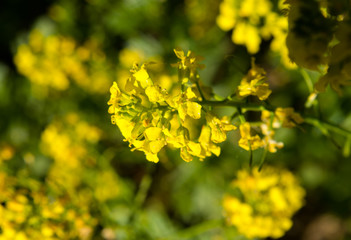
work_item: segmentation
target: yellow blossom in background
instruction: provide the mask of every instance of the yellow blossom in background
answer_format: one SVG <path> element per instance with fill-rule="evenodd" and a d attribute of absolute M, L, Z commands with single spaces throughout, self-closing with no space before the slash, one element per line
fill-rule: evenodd
<path fill-rule="evenodd" d="M 279 238 L 283 236 L 287 230 L 289 230 L 293 224 L 291 219 L 294 213 L 302 207 L 305 193 L 304 189 L 300 187 L 294 175 L 287 170 L 265 166 L 260 173 L 256 167 L 251 172 L 244 170 L 239 171 L 236 179 L 231 184 L 231 188 L 239 190 L 241 196 L 236 196 L 232 194 L 225 194 L 223 201 L 223 207 L 225 216 L 228 224 L 236 227 L 240 233 L 249 238 Z"/>
<path fill-rule="evenodd" d="M 280 12 L 275 12 L 274 9 L 279 9 L 281 12 L 285 7 L 282 0 L 279 1 L 278 6 L 273 6 L 272 2 L 268 0 L 245 0 L 241 1 L 229 0 L 223 0 L 219 5 L 220 12 L 217 18 L 217 24 L 224 32 L 233 29 L 232 36 L 232 41 L 236 44 L 245 45 L 250 54 L 254 54 L 259 51 L 262 40 L 269 40 L 273 38 L 270 47 L 272 51 L 280 54 L 282 63 L 289 68 L 296 68 L 296 65 L 291 62 L 288 56 L 288 50 L 285 43 L 285 40 L 287 36 L 288 28 L 288 22 L 287 17 L 283 16 Z"/>
<path fill-rule="evenodd" d="M 44 154 L 52 158 L 54 162 L 49 172 L 48 178 L 53 179 L 55 183 L 60 183 L 65 186 L 70 190 L 74 191 L 74 188 L 78 186 L 81 182 L 81 175 L 85 166 L 92 164 L 96 161 L 91 158 L 88 149 L 100 139 L 101 134 L 101 130 L 96 127 L 91 125 L 86 122 L 81 120 L 77 114 L 72 113 L 65 116 L 63 121 L 58 120 L 54 121 L 43 131 L 41 139 L 41 148 Z"/>
<path fill-rule="evenodd" d="M 113 76 L 111 72 L 112 69 L 104 54 L 99 48 L 97 41 L 92 39 L 86 42 L 84 45 L 80 46 L 71 38 L 57 35 L 44 36 L 39 30 L 33 30 L 30 34 L 28 44 L 23 44 L 18 47 L 16 55 L 14 59 L 16 65 L 19 72 L 28 78 L 40 93 L 44 96 L 47 94 L 47 90 L 51 88 L 61 91 L 68 89 L 73 81 L 86 91 L 92 93 L 105 93 L 112 80 Z"/>
<path fill-rule="evenodd" d="M 33 179 L 26 177 L 25 182 L 31 182 L 32 189 L 22 186 L 19 178 L 10 177 L 4 172 L 0 170 L 0 180 L 6 182 L 6 186 L 0 186 L 1 193 L 0 202 L 1 200 L 0 211 L 1 216 L 0 225 L 0 240 L 10 240 L 19 239 L 23 240 L 42 239 L 52 240 L 69 239 L 74 239 L 87 240 L 92 239 L 93 229 L 97 225 L 97 220 L 89 214 L 89 205 L 86 205 L 76 199 L 71 198 L 66 195 L 57 196 L 52 194 L 52 191 L 48 191 L 48 186 L 42 184 Z"/>
<path fill-rule="evenodd" d="M 3 160 L 4 161 L 11 159 L 14 156 L 15 152 L 14 148 L 11 146 L 7 144 L 1 144 L 0 147 L 0 164 Z"/>

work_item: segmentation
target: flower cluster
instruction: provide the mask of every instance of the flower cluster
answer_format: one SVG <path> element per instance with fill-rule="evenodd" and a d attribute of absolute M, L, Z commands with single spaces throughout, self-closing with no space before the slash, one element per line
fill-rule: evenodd
<path fill-rule="evenodd" d="M 111 67 L 104 54 L 99 48 L 97 41 L 92 39 L 86 42 L 84 45 L 80 46 L 71 38 L 55 35 L 51 35 L 46 37 L 38 30 L 33 30 L 30 35 L 28 44 L 23 44 L 19 46 L 15 58 L 15 63 L 19 72 L 25 76 L 45 95 L 45 90 L 50 88 L 62 91 L 68 89 L 72 81 L 88 92 L 97 93 L 105 93 L 112 80 Z"/>
<path fill-rule="evenodd" d="M 267 40 L 273 38 L 270 46 L 272 51 L 279 52 L 282 58 L 282 62 L 288 67 L 292 68 L 297 67 L 288 59 L 288 49 L 286 48 L 285 41 L 288 29 L 288 21 L 286 17 L 281 14 L 282 10 L 286 8 L 283 3 L 285 1 L 280 0 L 276 7 L 270 0 L 245 0 L 241 1 L 229 0 L 223 0 L 220 6 L 220 13 L 217 19 L 217 24 L 222 30 L 227 31 L 233 29 L 232 40 L 235 44 L 245 45 L 249 53 L 253 54 L 258 53 L 262 39 Z"/>
<path fill-rule="evenodd" d="M 100 129 L 87 123 L 87 122 L 81 120 L 77 114 L 72 113 L 65 116 L 64 120 L 58 120 L 54 121 L 43 131 L 41 139 L 41 148 L 43 153 L 53 159 L 54 161 L 49 171 L 48 176 L 49 183 L 52 179 L 57 184 L 66 186 L 68 191 L 74 192 L 76 187 L 81 184 L 86 167 L 95 165 L 95 159 L 91 157 L 93 156 L 92 151 L 87 150 L 100 139 L 101 133 Z"/>
<path fill-rule="evenodd" d="M 73 199 L 65 195 L 58 196 L 52 193 L 47 187 L 33 179 L 26 177 L 25 185 L 21 182 L 19 178 L 11 177 L 1 170 L 0 175 L 0 190 L 1 194 L 0 201 L 0 212 L 1 216 L 0 225 L 0 240 L 19 240 L 42 239 L 52 240 L 67 239 L 77 239 L 86 240 L 91 239 L 97 220 L 89 214 L 89 205 L 80 204 L 79 199 Z"/>
<path fill-rule="evenodd" d="M 236 190 L 237 195 L 231 194 L 224 195 L 223 203 L 223 207 L 228 224 L 236 227 L 240 233 L 249 238 L 265 238 L 269 237 L 276 238 L 283 236 L 285 232 L 291 228 L 292 224 L 291 218 L 294 213 L 302 207 L 305 193 L 303 189 L 299 186 L 297 181 L 293 174 L 286 170 L 266 166 L 260 173 L 256 167 L 250 172 L 243 170 L 239 171 L 237 179 L 232 182 L 231 187 L 233 191 Z"/>
<path fill-rule="evenodd" d="M 206 114 L 207 125 L 203 126 L 200 134 L 198 138 L 192 136 L 191 131 L 188 126 L 191 121 L 202 118 L 202 105 L 198 103 L 202 98 L 198 88 L 199 84 L 199 76 L 196 69 L 203 66 L 199 64 L 200 58 L 189 51 L 186 55 L 182 50 L 176 49 L 175 52 L 180 61 L 177 65 L 179 72 L 179 82 L 178 87 L 174 87 L 172 92 L 169 92 L 156 83 L 150 76 L 147 67 L 147 63 L 141 66 L 135 65 L 131 71 L 132 75 L 128 78 L 123 92 L 115 82 L 111 88 L 111 97 L 107 104 L 111 105 L 108 112 L 112 114 L 112 123 L 117 125 L 121 131 L 125 139 L 136 150 L 144 152 L 148 161 L 156 162 L 160 161 L 157 155 L 164 146 L 169 145 L 180 150 L 181 157 L 186 161 L 190 161 L 195 157 L 202 159 L 213 154 L 219 156 L 220 148 L 214 144 L 224 141 L 226 132 L 236 128 L 229 123 L 228 119 L 220 119 L 210 114 Z"/>

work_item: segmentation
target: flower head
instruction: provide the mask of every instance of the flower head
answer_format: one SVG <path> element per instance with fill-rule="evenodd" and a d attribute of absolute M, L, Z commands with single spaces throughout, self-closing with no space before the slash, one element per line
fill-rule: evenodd
<path fill-rule="evenodd" d="M 292 224 L 291 217 L 303 204 L 303 198 L 305 194 L 304 189 L 299 186 L 298 182 L 292 173 L 286 170 L 266 166 L 260 173 L 257 167 L 253 169 L 252 173 L 242 170 L 238 172 L 237 179 L 232 182 L 231 188 L 239 191 L 242 197 L 231 194 L 225 195 L 223 202 L 223 207 L 228 224 L 236 227 L 240 233 L 249 238 L 268 238 L 266 237 L 277 238 L 283 236 L 285 232 L 291 228 Z"/>

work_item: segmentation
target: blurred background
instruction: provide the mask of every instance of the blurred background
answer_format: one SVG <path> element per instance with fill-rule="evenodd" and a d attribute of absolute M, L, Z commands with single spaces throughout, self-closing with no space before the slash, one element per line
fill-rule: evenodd
<path fill-rule="evenodd" d="M 225 97 L 233 93 L 250 67 L 251 57 L 256 57 L 256 63 L 266 70 L 272 94 L 269 101 L 273 106 L 292 107 L 305 116 L 314 115 L 313 109 L 304 107 L 310 92 L 303 75 L 306 73 L 313 83 L 320 77 L 317 72 L 302 70 L 287 63 L 285 50 L 275 41 L 288 32 L 283 22 L 278 34 L 262 34 L 254 46 L 239 39 L 221 19 L 229 10 L 218 0 L 40 0 L 34 1 L 2 0 L 0 4 L 0 151 L 0 239 L 246 239 L 233 228 L 223 225 L 222 197 L 238 170 L 248 167 L 248 153 L 237 145 L 238 133 L 228 133 L 228 141 L 221 144 L 222 152 L 220 157 L 211 157 L 202 162 L 195 160 L 189 163 L 182 161 L 177 150 L 168 149 L 160 153 L 160 163 L 147 162 L 142 152 L 131 152 L 118 129 L 111 123 L 107 102 L 110 96 L 109 89 L 114 81 L 123 84 L 128 77 L 133 63 L 156 62 L 151 71 L 165 84 L 177 77 L 177 71 L 170 64 L 178 62 L 172 50 L 178 46 L 204 57 L 205 68 L 199 72 L 204 84 L 212 87 L 218 97 Z M 276 139 L 284 142 L 284 148 L 273 154 L 268 154 L 266 164 L 283 167 L 292 171 L 306 191 L 305 205 L 293 218 L 294 225 L 281 239 L 331 240 L 351 239 L 351 160 L 349 156 L 351 139 L 338 135 L 325 137 L 319 129 L 303 123 L 299 128 L 277 130 Z M 351 88 L 344 88 L 342 96 L 329 89 L 318 96 L 321 115 L 324 119 L 351 130 Z M 272 1 L 272 12 L 281 13 L 277 1 Z M 258 163 L 261 153 L 259 149 L 254 155 L 254 163 Z M 250 29 L 246 29 L 243 35 L 252 36 Z M 219 114 L 227 113 L 225 108 Z"/>

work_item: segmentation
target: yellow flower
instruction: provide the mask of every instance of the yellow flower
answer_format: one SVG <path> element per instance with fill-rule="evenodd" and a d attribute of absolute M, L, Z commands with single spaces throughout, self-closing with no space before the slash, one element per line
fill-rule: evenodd
<path fill-rule="evenodd" d="M 258 135 L 251 136 L 251 127 L 249 123 L 247 122 L 244 123 L 239 126 L 240 130 L 241 137 L 238 144 L 239 144 L 239 146 L 248 151 L 251 150 L 255 150 L 263 146 L 263 142 L 262 141 Z"/>
<path fill-rule="evenodd" d="M 235 126 L 230 123 L 228 118 L 226 116 L 221 119 L 221 120 L 209 113 L 206 115 L 206 119 L 208 124 L 211 129 L 211 141 L 213 141 L 215 143 L 220 143 L 226 140 L 227 137 L 226 134 L 229 131 L 234 130 L 237 128 Z"/>
<path fill-rule="evenodd" d="M 244 0 L 240 1 L 230 0 L 224 0 L 220 3 L 219 10 L 220 10 L 216 20 L 218 26 L 224 31 L 228 31 L 233 29 L 232 36 L 232 41 L 236 44 L 245 45 L 250 54 L 258 53 L 262 39 L 268 40 L 273 38 L 270 46 L 271 50 L 280 54 L 282 63 L 289 68 L 293 68 L 297 65 L 292 64 L 288 56 L 288 51 L 285 42 L 288 30 L 288 18 L 282 14 L 284 8 L 286 8 L 281 0 L 274 7 L 271 1 L 267 0 Z"/>
<path fill-rule="evenodd" d="M 223 206 L 227 223 L 236 227 L 240 233 L 244 235 L 248 238 L 279 238 L 283 236 L 285 232 L 291 228 L 292 224 L 291 218 L 296 211 L 303 206 L 303 199 L 305 192 L 298 184 L 297 180 L 289 171 L 266 166 L 260 173 L 256 167 L 252 172 L 242 170 L 238 172 L 237 179 L 232 182 L 231 187 L 240 191 L 240 195 L 226 194 L 223 200 Z"/>
<path fill-rule="evenodd" d="M 146 67 L 144 63 L 140 68 L 135 64 L 132 70 L 131 70 L 133 74 L 133 77 L 140 83 L 141 87 L 145 89 L 145 88 L 153 85 L 152 80 L 151 80 L 149 75 L 146 69 Z"/>
<path fill-rule="evenodd" d="M 198 103 L 194 101 L 191 100 L 197 97 L 196 96 L 195 93 L 190 89 L 192 88 L 188 88 L 186 92 L 174 97 L 172 100 L 168 101 L 169 105 L 174 108 L 178 110 L 178 112 L 179 116 L 182 121 L 184 121 L 187 115 L 194 119 L 198 119 L 201 118 L 201 112 L 202 106 Z"/>
<path fill-rule="evenodd" d="M 240 44 L 246 45 L 247 48 L 250 53 L 254 53 L 258 52 L 261 41 L 261 38 L 260 38 L 258 29 L 254 26 L 249 23 L 243 22 L 239 22 L 236 27 L 233 31 L 232 38 L 233 42 Z"/>
<path fill-rule="evenodd" d="M 189 50 L 185 56 L 185 54 L 183 50 L 179 48 L 175 48 L 177 49 L 174 49 L 174 52 L 179 59 L 182 60 L 178 63 L 178 67 L 181 69 L 191 69 L 189 70 L 194 71 L 198 68 L 202 69 L 204 66 L 203 64 L 199 64 L 199 62 L 203 60 L 203 58 L 199 56 L 195 56 L 195 54 Z"/>
<path fill-rule="evenodd" d="M 264 100 L 268 98 L 272 91 L 269 89 L 269 85 L 266 81 L 265 72 L 262 68 L 257 67 L 254 62 L 254 59 L 252 59 L 252 67 L 249 71 L 247 75 L 243 78 L 239 86 L 238 87 L 238 95 L 241 97 L 246 97 L 250 95 L 252 95 L 257 96 L 260 100 Z"/>
<path fill-rule="evenodd" d="M 30 80 L 40 96 L 45 96 L 49 87 L 61 91 L 68 89 L 72 81 L 82 88 L 89 92 L 98 93 L 103 93 L 107 90 L 112 78 L 111 66 L 107 61 L 103 53 L 99 50 L 98 45 L 95 40 L 89 40 L 82 46 L 77 46 L 74 40 L 70 38 L 56 35 L 51 35 L 46 37 L 38 30 L 33 30 L 30 34 L 28 44 L 23 44 L 19 46 L 14 60 L 19 72 L 25 76 Z"/>
<path fill-rule="evenodd" d="M 219 156 L 221 151 L 220 147 L 211 142 L 211 128 L 207 126 L 203 126 L 201 132 L 199 139 L 199 143 L 200 143 L 204 153 L 202 153 L 203 156 L 199 158 L 203 158 L 207 156 L 211 156 L 212 154 L 212 153 L 217 156 Z"/>

